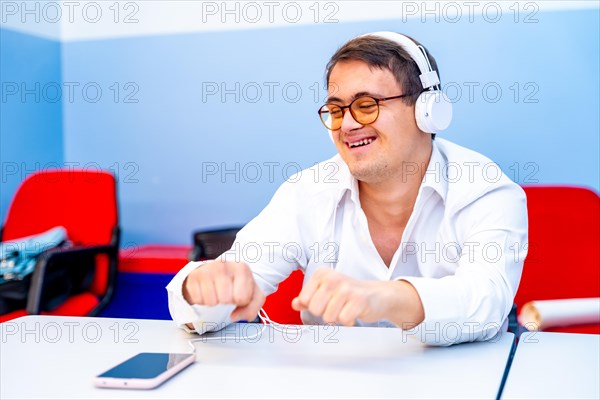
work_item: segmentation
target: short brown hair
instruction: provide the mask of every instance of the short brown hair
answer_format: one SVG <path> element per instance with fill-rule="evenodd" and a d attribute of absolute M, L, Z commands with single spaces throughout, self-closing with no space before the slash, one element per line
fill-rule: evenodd
<path fill-rule="evenodd" d="M 421 73 L 417 64 L 405 50 L 396 42 L 373 35 L 368 35 L 355 38 L 351 40 L 338 49 L 331 58 L 326 67 L 326 84 L 329 85 L 330 74 L 335 65 L 340 61 L 359 60 L 364 62 L 371 67 L 390 70 L 394 75 L 397 81 L 404 93 L 413 95 L 401 99 L 408 105 L 414 105 L 420 93 L 425 90 L 422 85 L 419 76 Z M 432 68 L 439 73 L 435 59 L 425 50 L 430 61 Z M 417 45 L 421 44 L 415 40 L 411 38 Z"/>

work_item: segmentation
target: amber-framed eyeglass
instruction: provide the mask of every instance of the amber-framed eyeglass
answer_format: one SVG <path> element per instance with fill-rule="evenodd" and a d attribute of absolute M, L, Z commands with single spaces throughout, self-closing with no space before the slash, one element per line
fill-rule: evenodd
<path fill-rule="evenodd" d="M 349 109 L 351 114 L 355 121 L 362 125 L 367 125 L 375 122 L 379 115 L 379 103 L 385 101 L 407 97 L 413 94 L 401 94 L 403 95 L 381 98 L 376 98 L 369 96 L 362 96 L 355 99 L 348 105 L 344 106 L 328 103 L 322 106 L 318 111 L 321 120 L 325 127 L 330 130 L 337 130 L 341 128 L 346 109 Z"/>

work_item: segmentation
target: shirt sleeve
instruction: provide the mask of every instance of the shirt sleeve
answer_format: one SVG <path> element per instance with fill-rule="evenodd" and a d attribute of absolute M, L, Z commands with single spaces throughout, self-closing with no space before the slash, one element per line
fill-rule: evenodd
<path fill-rule="evenodd" d="M 515 184 L 489 192 L 462 210 L 457 215 L 456 226 L 464 239 L 461 244 L 462 249 L 455 274 L 440 278 L 416 277 L 403 277 L 397 278 L 410 282 L 416 289 L 421 299 L 425 315 L 424 321 L 409 332 L 418 336 L 423 342 L 436 345 L 449 345 L 462 342 L 490 340 L 506 329 L 506 320 L 511 309 L 521 276 L 524 260 L 526 256 L 528 235 L 526 202 L 524 191 Z"/>
<path fill-rule="evenodd" d="M 299 222 L 299 209 L 296 205 L 296 185 L 290 181 L 286 182 L 280 187 L 264 210 L 238 233 L 231 249 L 220 256 L 219 260 L 233 262 L 245 262 L 250 268 L 257 284 L 264 294 L 268 295 L 276 291 L 279 283 L 284 280 L 296 269 L 306 264 L 306 250 L 302 245 Z M 183 329 L 190 331 L 185 324 L 192 323 L 195 331 L 200 334 L 221 329 L 231 323 L 230 314 L 235 309 L 235 305 L 220 305 L 212 307 L 207 306 L 191 305 L 184 299 L 182 292 L 184 279 L 203 262 L 191 262 L 181 269 L 167 286 L 169 309 L 173 320 Z"/>
<path fill-rule="evenodd" d="M 298 202 L 302 192 L 299 187 L 303 183 L 295 181 L 295 177 L 291 177 L 288 181 L 281 185 L 269 203 L 258 216 L 251 221 L 239 232 L 231 249 L 220 257 L 225 261 L 244 262 L 249 265 L 257 284 L 266 296 L 277 290 L 279 283 L 285 280 L 293 271 L 306 265 L 309 251 L 304 245 L 306 241 L 303 239 L 302 228 L 306 223 L 302 217 L 302 208 Z"/>

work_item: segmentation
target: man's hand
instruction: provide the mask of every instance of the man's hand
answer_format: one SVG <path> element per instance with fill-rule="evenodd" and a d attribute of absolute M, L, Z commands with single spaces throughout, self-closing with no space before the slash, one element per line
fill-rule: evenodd
<path fill-rule="evenodd" d="M 186 301 L 191 304 L 211 306 L 232 304 L 237 306 L 231 314 L 231 321 L 248 320 L 254 320 L 265 301 L 265 295 L 257 285 L 247 264 L 243 263 L 213 261 L 204 264 L 189 274 L 183 284 L 183 295 Z"/>
<path fill-rule="evenodd" d="M 411 328 L 422 322 L 424 318 L 423 307 L 418 294 L 412 285 L 405 281 L 364 281 L 353 279 L 333 270 L 326 268 L 318 268 L 298 296 L 292 302 L 292 307 L 298 311 L 307 310 L 315 316 L 320 316 L 326 323 L 339 323 L 349 327 L 355 325 L 357 319 L 367 322 L 374 322 L 385 319 L 405 329 Z"/>

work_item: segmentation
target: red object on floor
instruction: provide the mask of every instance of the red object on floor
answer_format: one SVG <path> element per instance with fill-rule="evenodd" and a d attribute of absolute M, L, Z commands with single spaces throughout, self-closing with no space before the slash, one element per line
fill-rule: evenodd
<path fill-rule="evenodd" d="M 559 327 L 547 329 L 543 330 L 546 332 L 559 332 L 566 333 L 589 334 L 600 334 L 600 324 L 591 324 L 587 325 L 576 325 L 564 327 Z"/>
<path fill-rule="evenodd" d="M 175 274 L 185 266 L 188 262 L 188 256 L 191 250 L 191 246 L 179 245 L 143 245 L 143 246 L 121 249 L 119 253 L 119 272 L 149 273 Z"/>
<path fill-rule="evenodd" d="M 26 311 L 23 309 L 19 309 L 21 310 L 17 310 L 1 315 L 0 316 L 0 323 L 1 323 L 17 318 L 28 315 Z"/>
<path fill-rule="evenodd" d="M 54 309 L 50 312 L 43 311 L 39 314 L 44 315 L 77 316 L 84 316 L 90 314 L 93 309 L 99 304 L 98 298 L 94 295 L 90 293 L 83 293 L 74 296 Z M 28 315 L 25 310 L 17 310 L 0 316 L 0 323 L 24 316 Z"/>
<path fill-rule="evenodd" d="M 520 284 L 515 299 L 519 312 L 522 306 L 529 301 L 559 299 L 600 297 L 600 197 L 592 190 L 580 187 L 547 186 L 524 187 L 527 197 L 529 225 L 529 248 Z M 600 333 L 600 325 L 594 324 L 557 328 L 548 331 L 561 332 Z"/>

